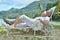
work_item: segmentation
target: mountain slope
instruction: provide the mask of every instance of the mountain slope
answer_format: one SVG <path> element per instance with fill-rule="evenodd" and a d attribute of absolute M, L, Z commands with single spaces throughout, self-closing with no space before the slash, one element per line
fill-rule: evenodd
<path fill-rule="evenodd" d="M 39 3 L 41 3 L 43 9 L 45 10 L 46 8 L 46 4 L 50 1 L 54 2 L 56 0 L 51 1 L 53 0 L 41 0 L 39 1 L 35 1 L 25 7 L 21 9 L 11 8 L 10 10 L 6 11 L 1 11 L 0 14 L 0 18 L 6 17 L 7 18 L 16 18 L 16 17 L 21 15 L 24 14 L 30 17 L 40 16 L 38 15 L 40 15 L 40 11 L 41 11 L 39 8 Z"/>

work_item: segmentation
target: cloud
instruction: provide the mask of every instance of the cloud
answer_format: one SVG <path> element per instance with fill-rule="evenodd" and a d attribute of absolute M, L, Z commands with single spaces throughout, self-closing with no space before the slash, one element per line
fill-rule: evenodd
<path fill-rule="evenodd" d="M 35 1 L 39 1 L 40 0 L 11 0 L 14 1 L 18 2 L 23 1 L 27 2 L 28 1 L 28 2 L 33 1 L 31 2 Z"/>
<path fill-rule="evenodd" d="M 0 0 L 1 3 L 3 0 Z"/>
<path fill-rule="evenodd" d="M 0 10 L 5 10 L 6 8 L 6 10 L 12 7 L 17 8 L 21 8 L 26 6 L 36 0 L 0 0 Z"/>
<path fill-rule="evenodd" d="M 0 0 L 0 2 L 4 2 L 8 0 Z"/>
<path fill-rule="evenodd" d="M 0 5 L 0 11 L 4 10 L 8 10 L 13 7 L 5 4 L 2 5 Z"/>

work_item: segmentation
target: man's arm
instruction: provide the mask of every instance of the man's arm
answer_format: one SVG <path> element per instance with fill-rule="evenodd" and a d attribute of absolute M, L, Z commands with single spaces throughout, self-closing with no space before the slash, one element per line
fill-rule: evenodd
<path fill-rule="evenodd" d="M 48 24 L 48 20 L 43 20 L 45 21 L 40 20 L 40 21 L 43 25 L 47 25 Z"/>

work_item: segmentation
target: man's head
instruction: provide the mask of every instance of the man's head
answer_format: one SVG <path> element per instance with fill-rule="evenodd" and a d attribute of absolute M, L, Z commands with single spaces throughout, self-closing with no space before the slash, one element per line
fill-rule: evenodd
<path fill-rule="evenodd" d="M 46 16 L 46 11 L 45 11 L 43 12 L 42 12 L 41 16 L 44 16 L 42 17 Z"/>
<path fill-rule="evenodd" d="M 42 12 L 41 16 L 48 16 L 49 17 L 53 14 L 56 7 L 55 5 L 54 7 L 53 7 L 50 9 L 46 11 Z"/>
<path fill-rule="evenodd" d="M 50 10 L 48 10 L 43 12 L 42 12 L 41 16 L 45 17 L 46 16 L 50 17 L 51 15 L 51 14 Z"/>
<path fill-rule="evenodd" d="M 54 12 L 56 8 L 56 6 L 55 6 L 50 9 L 46 11 L 47 16 L 51 16 Z"/>
<path fill-rule="evenodd" d="M 46 16 L 50 17 L 52 14 L 50 10 L 47 10 L 46 12 Z"/>

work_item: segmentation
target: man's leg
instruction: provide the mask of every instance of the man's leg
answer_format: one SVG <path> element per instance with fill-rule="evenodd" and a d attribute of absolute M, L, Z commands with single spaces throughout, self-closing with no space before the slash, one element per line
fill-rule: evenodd
<path fill-rule="evenodd" d="M 3 18 L 4 22 L 5 22 L 10 25 L 13 24 L 13 21 L 10 21 L 5 18 Z"/>
<path fill-rule="evenodd" d="M 30 27 L 25 23 L 20 23 L 16 25 L 16 28 L 25 28 Z"/>
<path fill-rule="evenodd" d="M 16 20 L 12 26 L 16 27 L 16 25 L 22 22 L 26 23 L 28 26 L 32 26 L 33 22 L 33 19 L 30 18 L 24 15 L 21 16 Z"/>
<path fill-rule="evenodd" d="M 19 20 L 19 17 L 18 17 L 14 20 L 10 21 L 4 18 L 3 19 L 7 24 L 11 25 L 15 23 L 15 22 Z"/>

